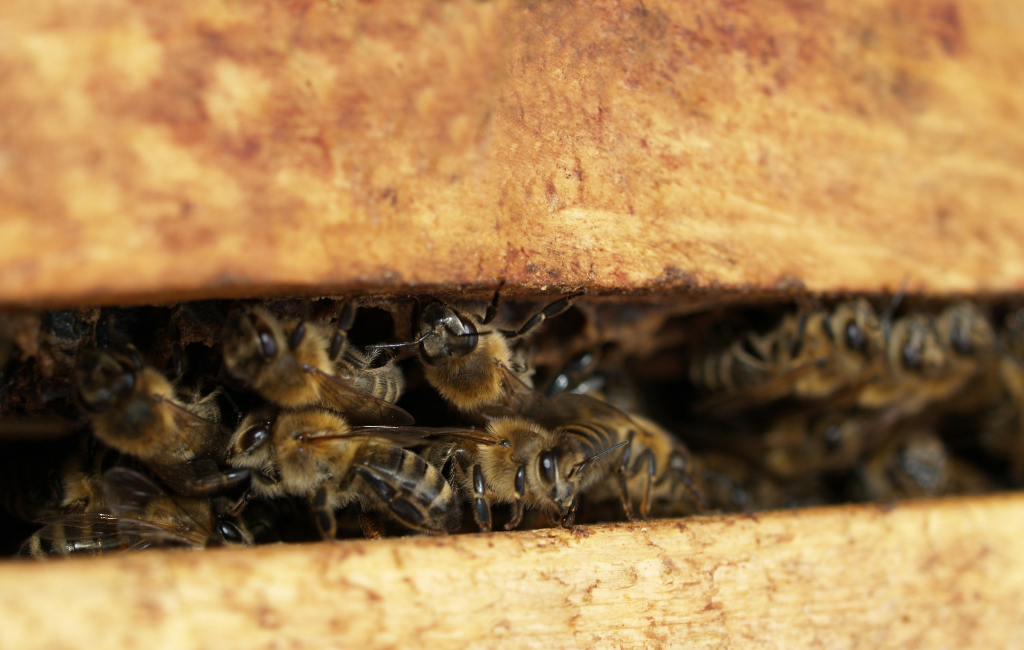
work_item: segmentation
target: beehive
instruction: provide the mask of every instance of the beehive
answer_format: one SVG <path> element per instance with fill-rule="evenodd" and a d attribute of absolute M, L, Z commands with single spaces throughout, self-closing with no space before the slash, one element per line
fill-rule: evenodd
<path fill-rule="evenodd" d="M 8 305 L 142 304 L 190 298 L 482 290 L 504 280 L 512 295 L 569 291 L 714 302 L 804 290 L 817 293 L 893 291 L 906 279 L 910 292 L 933 295 L 1014 293 L 1024 288 L 1024 130 L 1021 126 L 1024 12 L 1011 0 L 715 3 L 530 3 L 162 2 L 7 2 L 0 11 L 0 301 Z M 1019 496 L 902 505 L 891 511 L 860 507 L 592 528 L 580 536 L 558 531 L 180 554 L 151 554 L 91 562 L 0 567 L 0 646 L 72 647 L 93 636 L 104 646 L 432 645 L 637 646 L 1009 646 L 1022 643 Z"/>

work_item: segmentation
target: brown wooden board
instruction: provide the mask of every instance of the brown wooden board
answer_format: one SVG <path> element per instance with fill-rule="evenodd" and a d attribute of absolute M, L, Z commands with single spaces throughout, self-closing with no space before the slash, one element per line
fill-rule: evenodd
<path fill-rule="evenodd" d="M 494 285 L 501 278 L 530 289 L 587 287 L 593 291 L 798 286 L 817 291 L 891 291 L 907 276 L 911 289 L 938 293 L 1019 290 L 1024 287 L 1024 10 L 1017 0 L 896 0 L 760 1 L 428 2 L 91 0 L 9 0 L 0 8 L 0 302 L 65 304 L 285 293 Z"/>
<path fill-rule="evenodd" d="M 903 504 L 893 509 L 865 506 L 586 527 L 574 532 L 555 530 L 432 538 L 411 538 L 199 552 L 145 552 L 92 560 L 5 563 L 0 566 L 0 644 L 4 649 L 123 648 L 479 648 L 502 647 L 533 648 L 1012 648 L 1024 645 L 1024 516 L 1024 497 L 1016 495 Z"/>

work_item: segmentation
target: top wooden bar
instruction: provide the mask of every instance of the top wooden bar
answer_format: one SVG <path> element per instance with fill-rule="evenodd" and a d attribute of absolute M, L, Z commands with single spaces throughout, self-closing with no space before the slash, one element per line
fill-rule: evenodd
<path fill-rule="evenodd" d="M 802 286 L 814 291 L 892 290 L 907 276 L 911 289 L 938 293 L 1024 290 L 1024 6 L 1018 0 L 748 2 L 632 0 L 570 3 L 253 1 L 7 0 L 0 13 L 0 304 L 134 302 L 193 297 L 492 285 L 501 279 L 532 289 L 588 287 L 591 291 Z"/>

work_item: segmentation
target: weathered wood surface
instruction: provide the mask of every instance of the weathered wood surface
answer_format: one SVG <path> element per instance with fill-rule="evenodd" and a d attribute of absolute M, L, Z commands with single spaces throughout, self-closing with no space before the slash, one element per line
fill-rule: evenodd
<path fill-rule="evenodd" d="M 0 301 L 65 303 L 433 285 L 492 284 L 502 278 L 534 288 L 587 286 L 594 290 L 804 284 L 812 290 L 891 290 L 907 275 L 913 289 L 941 292 L 1024 289 L 1024 5 L 1016 0 L 699 1 L 611 0 L 572 3 L 271 1 L 8 0 L 0 6 Z"/>
<path fill-rule="evenodd" d="M 622 648 L 1013 648 L 1024 647 L 1024 516 L 1024 495 L 904 504 L 891 510 L 865 506 L 764 514 L 757 517 L 717 517 L 585 528 L 581 535 L 557 530 L 436 538 L 413 538 L 191 553 L 150 552 L 93 560 L 0 564 L 0 647 L 11 650 L 34 648 L 367 648 Z"/>

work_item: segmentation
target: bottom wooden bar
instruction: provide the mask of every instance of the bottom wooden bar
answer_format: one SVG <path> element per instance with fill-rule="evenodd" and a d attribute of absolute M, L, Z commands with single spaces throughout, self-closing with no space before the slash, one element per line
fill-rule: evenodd
<path fill-rule="evenodd" d="M 143 552 L 110 558 L 0 564 L 0 648 L 226 648 L 331 647 L 373 648 L 590 647 L 967 648 L 1024 647 L 1024 495 L 1001 496 L 903 504 L 892 509 L 863 506 L 588 527 L 572 532 L 553 530 L 437 538 L 413 538 L 198 552 Z"/>

